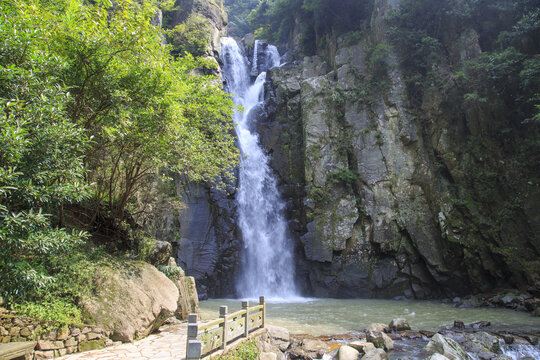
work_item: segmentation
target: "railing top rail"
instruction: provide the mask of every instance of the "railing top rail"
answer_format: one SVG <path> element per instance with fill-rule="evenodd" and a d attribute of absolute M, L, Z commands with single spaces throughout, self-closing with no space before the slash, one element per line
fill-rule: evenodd
<path fill-rule="evenodd" d="M 207 323 L 201 324 L 199 327 L 199 332 L 205 330 L 219 325 L 223 323 L 225 319 L 221 318 L 220 318 Z"/>
<path fill-rule="evenodd" d="M 231 319 L 239 317 L 245 315 L 247 311 L 244 309 L 245 310 L 240 310 L 230 314 L 227 314 L 227 319 Z"/>
<path fill-rule="evenodd" d="M 255 305 L 257 306 L 250 307 L 248 310 L 248 312 L 250 312 L 258 310 L 262 310 L 264 307 L 264 305 Z"/>

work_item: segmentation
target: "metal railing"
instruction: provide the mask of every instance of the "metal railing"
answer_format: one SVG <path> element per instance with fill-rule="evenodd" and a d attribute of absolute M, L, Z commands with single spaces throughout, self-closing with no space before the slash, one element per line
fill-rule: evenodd
<path fill-rule="evenodd" d="M 215 320 L 204 323 L 199 323 L 197 314 L 189 314 L 186 356 L 186 360 L 198 360 L 219 350 L 225 351 L 227 346 L 240 339 L 247 338 L 250 333 L 265 326 L 266 307 L 265 306 L 265 296 L 260 296 L 258 305 L 249 307 L 249 301 L 242 301 L 242 310 L 237 311 L 229 314 L 227 306 L 220 306 L 220 318 Z"/>

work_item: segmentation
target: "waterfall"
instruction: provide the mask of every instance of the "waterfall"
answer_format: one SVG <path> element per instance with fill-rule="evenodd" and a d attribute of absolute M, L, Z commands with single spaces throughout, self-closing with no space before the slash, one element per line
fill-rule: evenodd
<path fill-rule="evenodd" d="M 252 69 L 235 40 L 231 38 L 222 38 L 222 48 L 223 71 L 227 82 L 227 89 L 233 96 L 235 103 L 243 107 L 243 112 L 235 113 L 236 130 L 240 149 L 242 154 L 239 172 L 239 185 L 237 195 L 239 227 L 242 233 L 244 248 L 240 273 L 237 284 L 238 295 L 245 298 L 257 298 L 260 294 L 270 298 L 291 298 L 297 296 L 294 280 L 293 244 L 287 234 L 287 225 L 284 215 L 284 205 L 277 188 L 277 182 L 269 165 L 269 159 L 260 144 L 258 134 L 253 130 L 256 119 L 255 110 L 261 107 L 263 103 L 266 72 L 261 72 L 252 84 L 249 73 L 256 68 L 258 73 L 262 66 L 266 70 L 279 64 L 280 58 L 276 48 L 269 46 L 264 49 L 264 64 L 257 60 L 260 47 L 257 42 Z"/>

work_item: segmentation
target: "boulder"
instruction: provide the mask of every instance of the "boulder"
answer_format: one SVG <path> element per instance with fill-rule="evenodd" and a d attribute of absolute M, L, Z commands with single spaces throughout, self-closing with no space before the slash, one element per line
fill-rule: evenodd
<path fill-rule="evenodd" d="M 290 341 L 290 333 L 286 328 L 269 325 L 266 325 L 272 344 L 274 345 L 282 351 L 285 351 L 289 347 Z"/>
<path fill-rule="evenodd" d="M 339 347 L 338 354 L 338 360 L 357 360 L 360 355 L 359 351 L 358 351 L 352 347 L 346 345 Z"/>
<path fill-rule="evenodd" d="M 258 338 L 256 345 L 262 357 L 263 353 L 270 354 L 268 353 L 274 354 L 274 356 L 270 355 L 265 355 L 266 358 L 270 360 L 286 360 L 283 352 L 272 343 L 272 339 L 267 331 L 267 333 Z"/>
<path fill-rule="evenodd" d="M 443 355 L 450 360 L 472 360 L 470 356 L 463 350 L 457 342 L 449 338 L 447 338 L 437 333 L 432 338 L 428 344 L 424 347 L 424 351 L 430 354 L 438 353 Z"/>
<path fill-rule="evenodd" d="M 466 340 L 463 344 L 463 348 L 469 352 L 478 353 L 486 353 L 484 352 L 492 353 L 494 357 L 496 354 L 502 354 L 503 352 L 500 345 L 499 340 L 496 336 L 491 335 L 485 332 L 476 332 L 478 333 L 465 334 Z"/>
<path fill-rule="evenodd" d="M 368 352 L 362 357 L 362 360 L 388 360 L 388 356 L 384 350 L 380 349 L 376 349 Z"/>
<path fill-rule="evenodd" d="M 199 301 L 195 281 L 196 280 L 192 277 L 185 276 L 184 271 L 178 266 L 179 273 L 172 279 L 178 290 L 179 294 L 177 305 L 178 305 L 175 314 L 178 318 L 186 320 L 191 313 L 199 313 Z"/>
<path fill-rule="evenodd" d="M 79 304 L 83 310 L 96 325 L 111 332 L 111 339 L 126 342 L 131 342 L 136 338 L 145 337 L 156 329 L 176 311 L 179 295 L 179 291 L 173 282 L 153 266 L 147 263 L 131 261 L 101 268 L 95 276 L 96 289 L 93 297 L 82 299 Z"/>
<path fill-rule="evenodd" d="M 370 324 L 365 330 L 367 332 L 371 330 L 372 331 L 382 332 L 386 332 L 386 333 L 390 332 L 390 329 L 388 325 L 380 323 L 372 323 L 374 324 Z"/>
<path fill-rule="evenodd" d="M 353 341 L 355 342 L 351 342 L 349 345 L 358 351 L 362 354 L 366 354 L 368 352 L 372 350 L 374 350 L 377 348 L 371 342 L 361 341 Z"/>
<path fill-rule="evenodd" d="M 171 256 L 172 251 L 172 247 L 171 243 L 164 241 L 157 241 L 153 250 L 150 256 L 150 261 L 154 266 L 163 265 L 167 265 L 168 262 Z"/>
<path fill-rule="evenodd" d="M 289 358 L 294 359 L 302 359 L 306 360 L 319 359 L 325 354 L 330 352 L 331 350 L 330 346 L 325 342 L 315 339 L 304 339 L 300 346 L 294 347 L 288 353 Z"/>
<path fill-rule="evenodd" d="M 389 336 L 382 332 L 370 330 L 366 332 L 366 337 L 367 341 L 373 343 L 375 347 L 380 348 L 382 348 L 386 350 L 392 350 L 394 347 L 393 341 Z"/>
<path fill-rule="evenodd" d="M 390 322 L 389 327 L 392 330 L 399 331 L 410 330 L 411 328 L 408 322 L 405 318 L 398 318 L 394 319 Z"/>

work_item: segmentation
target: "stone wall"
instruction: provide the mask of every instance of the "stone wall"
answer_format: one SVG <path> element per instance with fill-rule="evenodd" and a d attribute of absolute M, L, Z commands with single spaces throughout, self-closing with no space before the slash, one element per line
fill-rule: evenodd
<path fill-rule="evenodd" d="M 112 345 L 113 341 L 109 338 L 110 332 L 98 327 L 88 325 L 72 326 L 65 328 L 61 328 L 50 330 L 46 324 L 37 320 L 18 316 L 11 314 L 0 314 L 0 343 L 32 341 L 37 341 L 37 345 L 34 354 L 34 359 L 48 359 L 73 353 L 103 348 Z"/>

